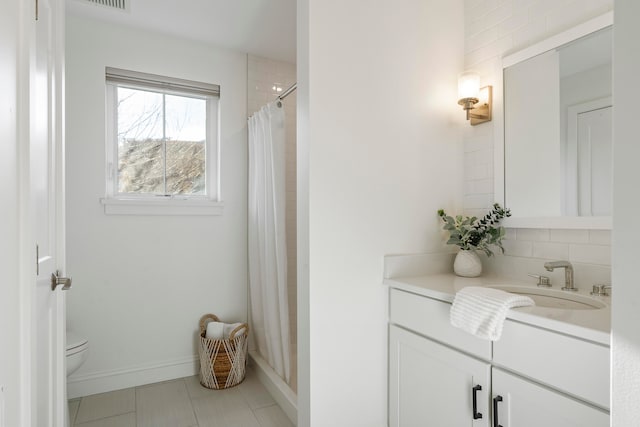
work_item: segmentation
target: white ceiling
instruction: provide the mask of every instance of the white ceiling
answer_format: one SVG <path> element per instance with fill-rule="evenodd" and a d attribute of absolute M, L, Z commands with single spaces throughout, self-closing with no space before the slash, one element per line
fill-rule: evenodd
<path fill-rule="evenodd" d="M 296 45 L 296 0 L 128 0 L 129 10 L 123 11 L 91 3 L 86 0 L 66 0 L 68 13 L 170 34 L 268 58 L 295 63 Z"/>

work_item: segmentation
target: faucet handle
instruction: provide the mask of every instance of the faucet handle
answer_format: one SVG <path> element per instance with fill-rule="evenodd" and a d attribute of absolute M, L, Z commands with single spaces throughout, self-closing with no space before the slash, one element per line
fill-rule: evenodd
<path fill-rule="evenodd" d="M 611 285 L 599 284 L 595 284 L 597 285 L 593 285 L 592 291 L 590 293 L 591 295 L 600 296 L 609 296 L 611 295 L 610 290 L 612 289 Z"/>
<path fill-rule="evenodd" d="M 532 274 L 528 274 L 528 276 L 535 278 L 539 279 L 538 280 L 537 286 L 540 287 L 550 287 L 552 286 L 550 280 L 550 278 L 546 276 Z"/>

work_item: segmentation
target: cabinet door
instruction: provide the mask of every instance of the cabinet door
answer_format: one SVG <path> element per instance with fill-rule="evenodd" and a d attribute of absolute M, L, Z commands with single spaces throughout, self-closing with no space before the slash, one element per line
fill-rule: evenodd
<path fill-rule="evenodd" d="M 489 409 L 490 365 L 403 329 L 390 324 L 389 385 L 389 407 L 390 427 L 426 427 L 430 426 L 445 427 L 489 427 Z M 477 418 L 474 419 L 473 398 L 476 394 Z M 482 390 L 472 390 L 479 385 Z"/>
<path fill-rule="evenodd" d="M 609 413 L 578 401 L 563 394 L 556 392 L 512 374 L 493 368 L 492 376 L 493 396 L 497 398 L 498 396 L 503 400 L 493 403 L 497 409 L 498 424 L 503 427 L 609 427 Z M 494 419 L 497 413 L 493 413 Z"/>

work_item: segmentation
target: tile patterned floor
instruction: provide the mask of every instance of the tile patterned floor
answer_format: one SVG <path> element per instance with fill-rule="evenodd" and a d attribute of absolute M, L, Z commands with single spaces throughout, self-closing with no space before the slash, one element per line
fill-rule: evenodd
<path fill-rule="evenodd" d="M 72 427 L 290 427 L 294 426 L 259 381 L 252 370 L 248 368 L 246 378 L 240 385 L 230 389 L 220 391 L 210 390 L 200 385 L 197 376 L 153 384 L 80 398 L 69 401 L 69 410 Z"/>

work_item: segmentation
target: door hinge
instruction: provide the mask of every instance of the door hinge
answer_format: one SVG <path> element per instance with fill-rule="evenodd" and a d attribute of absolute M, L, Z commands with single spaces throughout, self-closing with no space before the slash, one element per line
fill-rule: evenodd
<path fill-rule="evenodd" d="M 38 21 L 39 15 L 39 0 L 35 0 L 35 20 Z"/>
<path fill-rule="evenodd" d="M 36 244 L 36 275 L 39 276 L 39 246 L 40 245 Z"/>

